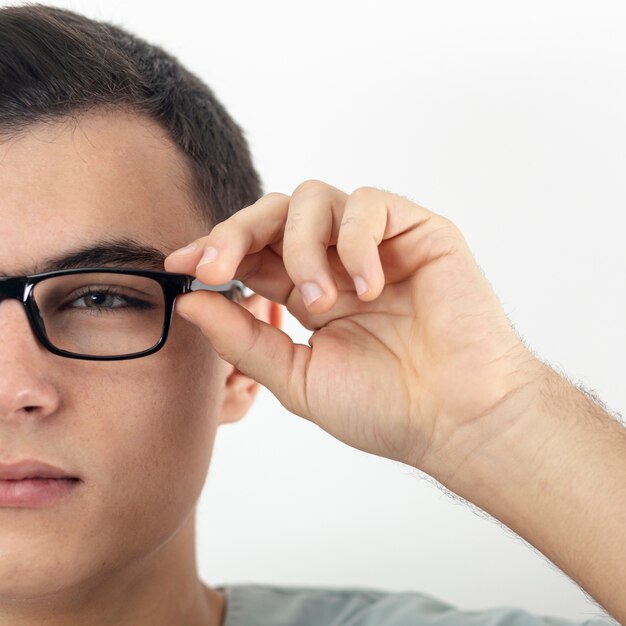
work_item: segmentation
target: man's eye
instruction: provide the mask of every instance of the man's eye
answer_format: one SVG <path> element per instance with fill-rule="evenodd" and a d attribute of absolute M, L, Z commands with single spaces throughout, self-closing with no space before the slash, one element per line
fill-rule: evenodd
<path fill-rule="evenodd" d="M 129 309 L 133 310 L 154 308 L 151 303 L 111 290 L 95 289 L 90 289 L 74 296 L 63 305 L 60 309 L 75 309 L 110 310 Z"/>
<path fill-rule="evenodd" d="M 127 300 L 122 296 L 107 292 L 101 292 L 93 291 L 82 295 L 70 304 L 74 305 L 69 308 L 118 308 L 128 306 Z"/>

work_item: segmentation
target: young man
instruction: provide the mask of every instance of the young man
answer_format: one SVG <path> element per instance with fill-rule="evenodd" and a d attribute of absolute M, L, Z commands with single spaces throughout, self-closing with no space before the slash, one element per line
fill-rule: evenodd
<path fill-rule="evenodd" d="M 194 509 L 207 473 L 217 426 L 243 417 L 262 383 L 291 411 L 314 422 L 349 445 L 414 466 L 493 515 L 539 549 L 620 621 L 626 620 L 626 431 L 620 423 L 532 354 L 517 337 L 458 229 L 448 219 L 391 193 L 364 186 L 349 194 L 319 181 L 305 181 L 290 195 L 274 193 L 263 196 L 242 133 L 207 88 L 163 51 L 116 28 L 61 10 L 38 5 L 0 9 L 0 436 L 0 625 L 289 626 L 406 626 L 416 624 L 568 624 L 507 610 L 464 613 L 421 593 L 398 594 L 352 589 L 307 589 L 236 585 L 211 589 L 198 580 L 195 559 Z M 282 304 L 313 333 L 308 346 L 295 345 L 280 329 Z M 223 293 L 187 293 L 193 276 Z M 243 281 L 256 293 L 241 299 L 232 280 Z"/>

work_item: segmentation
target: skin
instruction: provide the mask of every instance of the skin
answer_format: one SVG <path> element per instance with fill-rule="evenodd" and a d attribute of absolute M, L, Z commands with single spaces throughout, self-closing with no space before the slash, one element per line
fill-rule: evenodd
<path fill-rule="evenodd" d="M 626 436 L 624 426 L 529 351 L 514 331 L 458 228 L 448 219 L 395 194 L 364 186 L 348 194 L 321 181 L 305 181 L 290 195 L 272 192 L 205 233 L 171 211 L 184 197 L 176 187 L 185 173 L 165 143 L 153 144 L 134 118 L 96 118 L 81 122 L 90 140 L 84 144 L 61 128 L 55 137 L 25 137 L 3 152 L 1 189 L 8 189 L 2 240 L 19 243 L 0 252 L 4 274 L 18 266 L 102 232 L 140 236 L 164 249 L 193 242 L 195 249 L 172 253 L 165 261 L 165 269 L 197 275 L 203 282 L 219 284 L 238 277 L 258 294 L 243 307 L 206 290 L 180 297 L 172 343 L 157 358 L 108 364 L 62 363 L 36 344 L 18 302 L 0 304 L 0 356 L 3 460 L 18 454 L 40 454 L 86 478 L 80 498 L 54 510 L 20 516 L 2 509 L 0 609 L 11 624 L 95 623 L 220 624 L 224 615 L 223 597 L 198 583 L 193 556 L 192 510 L 206 474 L 216 425 L 242 417 L 256 392 L 253 380 L 266 386 L 289 411 L 312 421 L 351 446 L 414 466 L 496 517 L 541 551 L 621 622 L 626 621 L 626 543 L 622 540 L 626 517 Z M 278 304 L 284 306 L 313 333 L 307 346 L 295 343 L 279 328 Z M 326 294 L 308 306 L 303 299 L 305 283 L 319 282 Z M 206 265 L 200 261 L 210 246 L 217 249 L 218 257 Z M 356 295 L 357 276 L 365 279 L 370 290 Z M 203 381 L 189 398 L 185 381 Z"/>
<path fill-rule="evenodd" d="M 371 187 L 361 187 L 348 194 L 321 181 L 309 180 L 298 186 L 291 195 L 271 193 L 222 222 L 195 243 L 196 249 L 172 254 L 164 263 L 169 270 L 193 273 L 204 282 L 218 284 L 236 277 L 260 294 L 284 305 L 312 333 L 307 346 L 293 343 L 285 333 L 215 294 L 205 292 L 182 295 L 178 311 L 199 326 L 221 356 L 267 387 L 289 411 L 310 420 L 350 446 L 411 465 L 437 479 L 442 485 L 496 517 L 547 556 L 621 623 L 626 623 L 626 540 L 626 429 L 598 404 L 530 352 L 509 323 L 499 301 L 476 262 L 461 232 L 450 220 L 400 196 Z M 324 295 L 305 306 L 306 283 L 319 283 Z M 219 253 L 210 263 L 203 263 L 204 253 L 212 247 Z M 357 296 L 358 279 L 364 279 L 370 289 Z"/>
<path fill-rule="evenodd" d="M 0 462 L 7 463 L 26 458 L 46 461 L 83 480 L 78 489 L 63 502 L 44 508 L 0 507 L 0 622 L 16 626 L 86 624 L 221 625 L 226 603 L 223 594 L 204 585 L 198 578 L 195 559 L 195 507 L 208 471 L 217 426 L 240 419 L 250 406 L 260 385 L 220 358 L 195 326 L 176 315 L 165 348 L 146 358 L 105 363 L 67 359 L 49 353 L 35 340 L 20 302 L 11 299 L 0 303 Z M 194 212 L 184 186 L 188 170 L 178 151 L 155 122 L 120 109 L 114 112 L 95 111 L 80 117 L 77 124 L 60 123 L 32 126 L 25 134 L 0 142 L 0 240 L 11 244 L 0 246 L 0 275 L 32 273 L 40 260 L 100 239 L 104 235 L 131 237 L 168 253 L 207 231 Z M 280 326 L 281 307 L 256 294 L 242 302 L 259 319 Z"/>

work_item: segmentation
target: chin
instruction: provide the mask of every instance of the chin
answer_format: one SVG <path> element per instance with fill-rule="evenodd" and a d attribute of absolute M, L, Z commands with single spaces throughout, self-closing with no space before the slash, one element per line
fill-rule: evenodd
<path fill-rule="evenodd" d="M 20 561 L 13 558 L 5 559 L 3 554 L 2 564 L 0 564 L 0 605 L 7 602 L 31 601 L 40 600 L 61 594 L 67 591 L 68 585 L 64 575 L 64 569 L 55 568 L 53 562 Z"/>
<path fill-rule="evenodd" d="M 76 550 L 77 546 L 68 545 L 67 537 L 54 540 L 50 537 L 36 538 L 25 533 L 18 538 L 14 532 L 12 538 L 3 533 L 0 539 L 0 603 L 12 601 L 34 601 L 38 599 L 44 600 L 53 596 L 71 596 L 92 577 L 98 574 L 98 561 L 95 557 L 91 565 L 84 559 L 89 556 L 84 551 Z"/>

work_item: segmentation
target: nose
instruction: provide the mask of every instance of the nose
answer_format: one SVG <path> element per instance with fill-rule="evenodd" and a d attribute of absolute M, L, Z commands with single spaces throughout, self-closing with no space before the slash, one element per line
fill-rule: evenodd
<path fill-rule="evenodd" d="M 13 300 L 0 301 L 0 421 L 5 421 L 26 416 L 44 417 L 52 413 L 58 408 L 60 400 L 59 392 L 49 379 L 51 354 L 40 344 L 31 329 L 25 310 L 20 302 Z"/>

